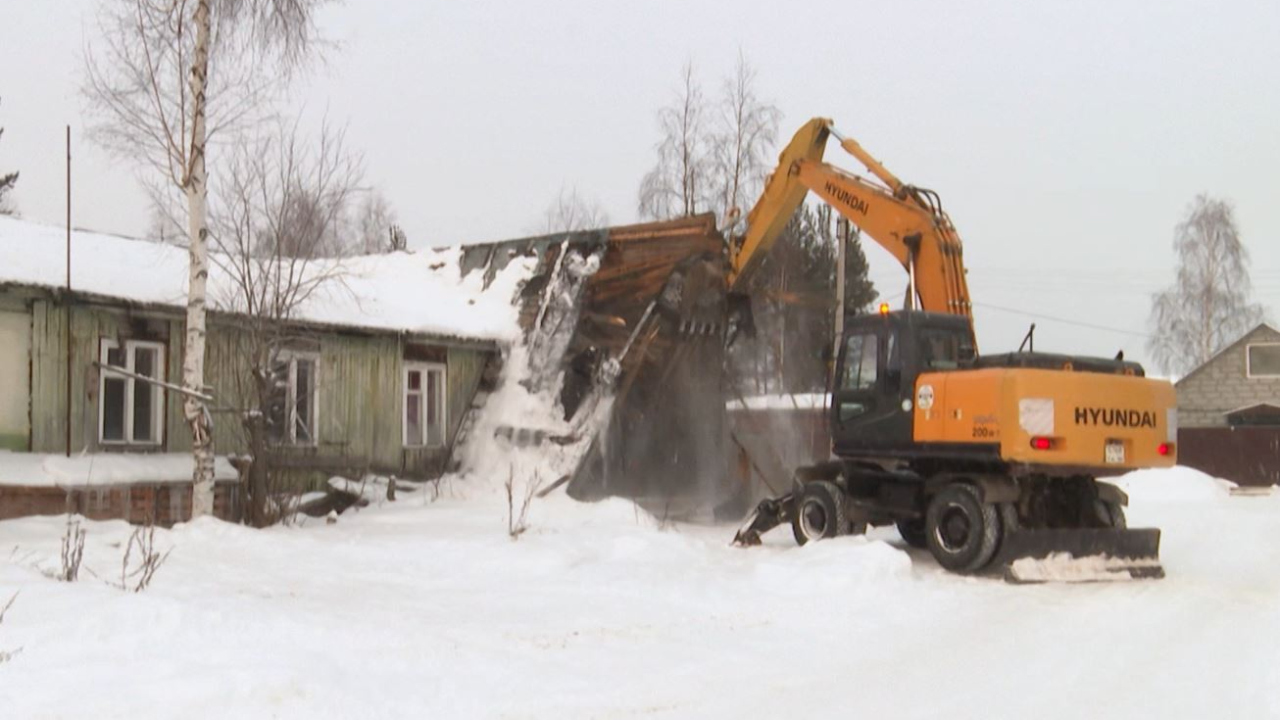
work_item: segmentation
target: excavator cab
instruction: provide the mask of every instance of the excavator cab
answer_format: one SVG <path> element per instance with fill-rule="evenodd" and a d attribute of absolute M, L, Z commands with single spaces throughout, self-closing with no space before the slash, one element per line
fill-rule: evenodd
<path fill-rule="evenodd" d="M 966 318 L 952 315 L 914 311 L 888 312 L 886 307 L 880 313 L 853 317 L 846 324 L 831 388 L 830 424 L 834 451 L 841 457 L 865 455 L 891 455 L 907 453 L 914 445 L 912 419 L 916 378 L 922 372 L 957 369 L 971 365 L 975 357 L 971 328 Z"/>

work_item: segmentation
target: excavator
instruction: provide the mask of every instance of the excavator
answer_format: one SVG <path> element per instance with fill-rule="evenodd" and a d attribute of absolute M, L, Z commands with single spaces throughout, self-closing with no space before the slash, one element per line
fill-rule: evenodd
<path fill-rule="evenodd" d="M 1030 351 L 978 354 L 960 236 L 934 191 L 904 183 L 853 140 L 838 133 L 830 119 L 816 118 L 803 125 L 780 155 L 779 163 L 747 218 L 746 233 L 731 239 L 728 255 L 729 292 L 740 295 L 798 207 L 812 192 L 896 258 L 907 272 L 904 308 L 854 316 L 838 332 L 828 418 L 833 460 L 796 469 L 789 493 L 761 501 L 739 528 L 734 544 L 757 545 L 766 531 L 789 522 L 799 544 L 894 524 L 907 544 L 927 549 L 945 570 L 966 574 L 1002 573 L 1011 582 L 1161 578 L 1158 529 L 1127 529 L 1124 512 L 1128 497 L 1115 485 L 1099 480 L 1136 469 L 1173 466 L 1176 458 L 1176 393 L 1169 382 L 1146 378 L 1142 366 L 1130 361 Z M 850 173 L 823 160 L 829 138 L 864 166 L 871 177 Z"/>

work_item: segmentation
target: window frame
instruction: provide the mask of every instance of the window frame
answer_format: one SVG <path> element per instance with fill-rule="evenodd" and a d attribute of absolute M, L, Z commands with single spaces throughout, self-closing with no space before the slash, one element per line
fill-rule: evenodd
<path fill-rule="evenodd" d="M 402 446 L 407 449 L 432 449 L 443 448 L 448 443 L 447 363 L 416 361 L 405 361 L 402 373 L 402 387 L 400 415 L 402 430 Z M 410 395 L 409 374 L 414 371 L 421 372 L 424 381 L 417 393 L 423 398 L 419 404 L 419 424 L 422 429 L 422 444 L 410 444 L 408 434 L 408 399 Z M 439 443 L 431 443 L 431 433 L 427 421 L 428 382 L 425 377 L 432 372 L 439 372 L 438 418 L 443 426 Z"/>
<path fill-rule="evenodd" d="M 165 381 L 166 360 L 165 343 L 157 341 L 100 337 L 99 346 L 98 411 L 97 443 L 101 446 L 128 447 L 159 447 L 164 444 L 165 416 L 167 397 L 165 388 L 157 384 L 151 384 L 154 391 L 152 398 L 152 422 L 153 440 L 138 440 L 134 438 L 134 392 L 137 379 L 116 373 L 109 369 L 108 352 L 123 349 L 125 354 L 124 370 L 136 373 L 136 349 L 142 348 L 155 350 L 157 357 L 156 369 L 158 374 L 151 379 Z M 124 401 L 123 440 L 105 439 L 105 387 L 108 379 L 119 379 L 125 383 Z"/>
<path fill-rule="evenodd" d="M 280 441 L 275 442 L 277 447 L 316 447 L 319 443 L 320 408 L 319 399 L 320 353 L 308 352 L 283 350 L 276 353 L 274 364 L 287 364 L 287 386 L 285 396 L 285 405 L 287 413 L 285 420 L 287 431 Z M 309 441 L 298 441 L 297 436 L 297 367 L 299 361 L 311 362 L 312 372 L 310 398 L 310 421 L 311 437 Z"/>
<path fill-rule="evenodd" d="M 1280 348 L 1280 342 L 1257 342 L 1247 344 L 1245 349 L 1246 369 L 1246 377 L 1249 379 L 1280 379 L 1280 373 L 1254 374 L 1252 367 L 1252 355 L 1251 350 L 1255 347 L 1276 347 Z"/>
<path fill-rule="evenodd" d="M 877 388 L 881 377 L 881 348 L 883 344 L 881 334 L 874 331 L 863 330 L 863 331 L 849 333 L 845 338 L 843 377 L 840 380 L 839 392 L 863 392 L 872 391 Z M 862 384 L 864 361 L 867 356 L 867 337 L 874 341 L 871 358 L 875 376 L 869 383 Z M 857 367 L 857 384 L 853 386 L 848 385 L 850 370 L 854 367 L 853 363 L 855 359 L 850 357 L 849 346 L 852 341 L 859 337 L 864 339 L 858 348 Z"/>

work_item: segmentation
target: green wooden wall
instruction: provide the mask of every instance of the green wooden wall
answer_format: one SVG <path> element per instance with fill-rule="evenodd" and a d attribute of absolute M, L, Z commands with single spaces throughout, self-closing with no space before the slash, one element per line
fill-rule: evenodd
<path fill-rule="evenodd" d="M 411 477 L 434 476 L 444 467 L 448 452 L 446 448 L 408 449 L 402 446 L 404 338 L 397 334 L 363 334 L 316 331 L 312 336 L 320 358 L 317 376 L 319 435 L 315 446 L 285 448 L 282 460 L 301 471 L 323 472 L 361 466 Z M 98 371 L 94 366 L 101 337 L 161 341 L 166 347 L 167 381 L 180 383 L 183 339 L 183 321 L 154 311 L 130 311 L 113 307 L 78 305 L 71 310 L 71 345 L 72 379 L 71 436 L 73 452 L 102 450 L 97 443 Z M 66 391 L 65 307 L 53 299 L 32 301 L 32 404 L 31 447 L 35 452 L 61 452 L 65 447 Z M 220 406 L 245 407 L 247 363 L 239 352 L 235 324 L 222 318 L 210 324 L 205 376 Z M 468 406 L 492 349 L 447 347 L 447 438 L 452 438 Z M 191 438 L 182 417 L 181 396 L 170 391 L 166 396 L 164 452 L 189 451 Z M 238 414 L 214 412 L 214 440 L 217 454 L 244 453 L 246 445 Z M 416 344 L 430 344 L 430 339 L 412 338 Z"/>

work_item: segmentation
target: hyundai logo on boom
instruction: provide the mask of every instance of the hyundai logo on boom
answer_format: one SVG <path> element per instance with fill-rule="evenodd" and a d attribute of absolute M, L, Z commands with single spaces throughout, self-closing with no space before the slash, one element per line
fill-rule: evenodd
<path fill-rule="evenodd" d="M 824 190 L 849 207 L 865 216 L 868 212 L 868 207 L 865 201 L 857 197 L 850 192 L 836 185 L 830 181 L 826 181 Z"/>
<path fill-rule="evenodd" d="M 1129 409 L 1078 407 L 1075 410 L 1075 424 L 1080 425 L 1099 425 L 1113 427 L 1156 428 L 1156 420 L 1154 412 Z"/>

